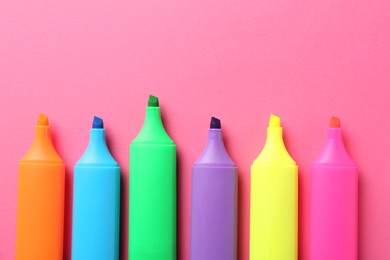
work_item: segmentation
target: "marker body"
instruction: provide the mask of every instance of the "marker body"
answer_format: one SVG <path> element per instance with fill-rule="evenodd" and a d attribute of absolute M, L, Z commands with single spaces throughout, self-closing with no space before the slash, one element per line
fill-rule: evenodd
<path fill-rule="evenodd" d="M 279 126 L 270 126 L 268 129 L 267 141 L 261 153 L 252 165 L 251 170 L 250 221 L 250 260 L 292 260 L 297 259 L 298 225 L 298 215 L 297 211 L 298 203 L 298 167 L 287 151 L 284 145 L 282 135 L 282 128 Z"/>
<path fill-rule="evenodd" d="M 322 153 L 314 163 L 311 170 L 311 238 L 310 259 L 313 260 L 357 260 L 358 216 L 358 175 L 356 166 L 345 150 L 342 140 L 341 132 L 341 128 L 329 128 L 327 142 Z"/>
<path fill-rule="evenodd" d="M 88 147 L 84 154 L 74 167 L 73 213 L 72 227 L 72 260 L 114 260 L 119 258 L 119 233 L 120 211 L 120 168 L 110 153 L 106 144 L 104 129 L 90 129 L 90 139 Z"/>
<path fill-rule="evenodd" d="M 64 208 L 65 170 L 65 166 L 62 160 L 56 152 L 52 144 L 50 134 L 50 127 L 47 125 L 37 125 L 35 136 L 32 146 L 28 152 L 23 158 L 19 164 L 18 185 L 17 217 L 16 240 L 16 260 L 38 259 L 43 260 L 62 260 L 63 256 L 63 230 Z"/>
<path fill-rule="evenodd" d="M 191 227 L 190 260 L 234 260 L 237 256 L 236 243 L 237 245 L 237 168 L 226 152 L 223 142 L 221 129 L 210 129 L 208 143 L 202 155 L 192 167 L 191 215 Z"/>
<path fill-rule="evenodd" d="M 167 134 L 162 124 L 159 107 L 148 107 L 146 110 L 146 118 L 142 129 L 130 146 L 130 183 L 129 216 L 129 260 L 171 260 L 176 259 L 176 147 L 173 141 Z"/>

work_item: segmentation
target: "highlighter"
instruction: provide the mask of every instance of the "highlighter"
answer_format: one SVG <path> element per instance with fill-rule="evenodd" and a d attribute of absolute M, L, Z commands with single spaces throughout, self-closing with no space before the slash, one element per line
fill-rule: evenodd
<path fill-rule="evenodd" d="M 119 257 L 119 238 L 120 204 L 120 167 L 111 154 L 106 144 L 104 124 L 102 118 L 94 117 L 88 146 L 86 150 L 74 167 L 73 213 L 72 228 L 72 260 L 117 260 Z"/>
<path fill-rule="evenodd" d="M 312 166 L 311 171 L 311 227 L 310 260 L 358 260 L 358 174 L 356 165 L 347 152 L 343 143 L 340 120 L 333 116 L 330 121 L 330 126 L 327 131 L 327 138 L 325 146 L 321 153 Z"/>
<path fill-rule="evenodd" d="M 130 260 L 172 260 L 176 259 L 176 146 L 165 130 L 161 118 L 159 103 L 158 97 L 150 96 L 146 110 L 145 120 L 141 130 L 133 141 L 130 146 L 130 175 L 129 222 L 129 249 L 128 254 Z"/>
<path fill-rule="evenodd" d="M 223 143 L 221 124 L 219 119 L 212 117 L 208 134 L 208 142 L 201 156 L 194 164 L 192 168 L 191 214 L 190 241 L 190 260 L 233 260 L 237 259 L 237 252 L 236 248 L 237 238 L 237 167 L 228 154 Z"/>
<path fill-rule="evenodd" d="M 265 145 L 260 155 L 256 158 L 251 167 L 250 221 L 250 260 L 292 260 L 297 259 L 298 226 L 297 219 L 298 215 L 297 211 L 298 201 L 298 168 L 295 162 L 289 154 L 284 144 L 282 130 L 279 117 L 271 115 L 267 132 L 267 137 Z"/>
<path fill-rule="evenodd" d="M 18 180 L 17 214 L 16 229 L 16 260 L 38 259 L 41 260 L 62 260 L 63 256 L 64 203 L 65 177 L 65 166 L 63 161 L 57 153 L 52 143 L 48 118 L 46 115 L 40 114 L 38 118 L 38 122 L 35 131 L 35 136 L 31 147 L 19 163 Z"/>

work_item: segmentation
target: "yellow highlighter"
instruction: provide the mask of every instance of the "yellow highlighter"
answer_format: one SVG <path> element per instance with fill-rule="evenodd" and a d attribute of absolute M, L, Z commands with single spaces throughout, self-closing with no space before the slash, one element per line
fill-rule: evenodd
<path fill-rule="evenodd" d="M 252 164 L 251 169 L 250 219 L 250 260 L 297 260 L 298 231 L 298 167 L 287 151 L 283 141 L 282 128 L 280 122 L 280 118 L 271 114 L 267 135 L 266 142 L 262 151 Z"/>

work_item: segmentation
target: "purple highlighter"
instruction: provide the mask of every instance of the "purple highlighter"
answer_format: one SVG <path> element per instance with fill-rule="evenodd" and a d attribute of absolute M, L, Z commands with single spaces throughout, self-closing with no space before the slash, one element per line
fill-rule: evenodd
<path fill-rule="evenodd" d="M 212 117 L 208 137 L 208 142 L 201 156 L 194 164 L 192 168 L 191 218 L 190 245 L 190 260 L 235 260 L 237 251 L 237 168 L 226 151 L 223 140 L 220 120 L 216 118 Z"/>

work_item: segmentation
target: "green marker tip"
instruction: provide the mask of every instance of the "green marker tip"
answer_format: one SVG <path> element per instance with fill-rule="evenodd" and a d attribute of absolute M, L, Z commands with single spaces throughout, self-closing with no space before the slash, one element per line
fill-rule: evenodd
<path fill-rule="evenodd" d="M 159 107 L 159 102 L 158 97 L 151 95 L 149 97 L 148 103 L 148 107 Z"/>

